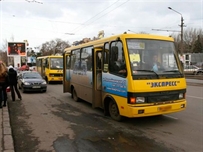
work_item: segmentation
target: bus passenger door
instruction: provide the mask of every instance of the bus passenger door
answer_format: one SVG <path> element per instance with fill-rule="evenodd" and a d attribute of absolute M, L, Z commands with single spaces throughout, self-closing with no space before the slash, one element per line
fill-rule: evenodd
<path fill-rule="evenodd" d="M 42 61 L 41 70 L 41 74 L 44 79 L 46 79 L 45 73 L 46 59 L 47 58 L 43 58 Z"/>
<path fill-rule="evenodd" d="M 36 69 L 39 74 L 40 72 L 41 77 L 42 75 L 42 59 L 37 59 L 37 69 Z"/>
<path fill-rule="evenodd" d="M 70 84 L 70 54 L 64 54 L 63 57 L 63 91 L 64 93 L 67 92 L 71 93 Z"/>
<path fill-rule="evenodd" d="M 93 62 L 94 63 L 93 66 L 94 66 L 93 69 L 93 94 L 92 107 L 96 108 L 97 107 L 102 107 L 102 67 L 101 69 L 102 61 L 102 49 L 100 48 L 94 48 L 93 55 L 94 55 Z"/>

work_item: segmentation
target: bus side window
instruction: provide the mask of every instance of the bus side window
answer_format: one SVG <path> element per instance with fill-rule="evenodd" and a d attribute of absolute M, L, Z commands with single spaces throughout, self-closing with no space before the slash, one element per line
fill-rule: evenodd
<path fill-rule="evenodd" d="M 118 58 L 118 47 L 117 46 L 112 46 L 111 49 L 110 57 L 111 55 L 110 60 L 110 67 L 109 68 L 110 72 L 111 72 L 115 73 L 119 71 L 119 65 L 117 64 Z"/>
<path fill-rule="evenodd" d="M 49 68 L 49 61 L 47 57 L 45 64 L 46 63 L 45 67 L 48 68 Z"/>
<path fill-rule="evenodd" d="M 97 69 L 101 69 L 102 60 L 102 56 L 101 52 L 97 52 L 97 61 L 96 59 L 97 63 Z"/>
<path fill-rule="evenodd" d="M 111 44 L 111 48 L 110 53 L 109 70 L 110 72 L 115 74 L 118 75 L 123 76 L 127 76 L 126 62 L 125 60 L 123 48 L 122 43 L 121 41 L 116 41 L 118 42 L 112 42 Z"/>
<path fill-rule="evenodd" d="M 66 57 L 66 68 L 69 69 L 70 69 L 70 56 L 68 54 Z"/>
<path fill-rule="evenodd" d="M 46 59 L 42 59 L 42 63 L 43 65 L 41 66 L 45 67 L 46 65 Z"/>
<path fill-rule="evenodd" d="M 103 52 L 102 56 L 103 60 L 103 65 L 102 68 L 103 66 L 103 71 L 106 72 L 108 72 L 108 67 L 109 61 L 108 63 L 109 59 L 109 43 L 107 43 L 109 42 L 105 43 Z"/>

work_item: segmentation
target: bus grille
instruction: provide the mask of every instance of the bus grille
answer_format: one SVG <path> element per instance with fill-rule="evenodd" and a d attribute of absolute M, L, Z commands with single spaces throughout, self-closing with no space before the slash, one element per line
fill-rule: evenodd
<path fill-rule="evenodd" d="M 171 94 L 169 95 L 165 95 L 155 96 L 151 96 L 147 97 L 147 103 L 163 102 L 168 101 L 174 101 L 179 99 L 179 94 Z"/>
<path fill-rule="evenodd" d="M 54 73 L 49 75 L 52 77 L 63 77 L 63 74 Z"/>
<path fill-rule="evenodd" d="M 186 93 L 186 89 L 181 89 L 181 90 L 165 91 L 151 92 L 135 93 L 128 92 L 128 103 L 130 103 L 130 99 L 133 97 L 143 97 L 145 98 L 145 102 L 148 103 L 160 103 L 161 105 L 161 102 L 166 102 L 170 101 L 168 102 L 179 100 L 179 94 L 182 93 Z"/>

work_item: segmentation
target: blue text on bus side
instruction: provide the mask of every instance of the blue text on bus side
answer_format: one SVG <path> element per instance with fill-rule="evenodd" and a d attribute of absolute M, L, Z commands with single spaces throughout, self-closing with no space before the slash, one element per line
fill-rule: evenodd
<path fill-rule="evenodd" d="M 151 83 L 151 88 L 156 87 L 160 87 L 173 86 L 177 86 L 177 81 L 168 81 L 164 82 L 151 82 L 150 85 Z"/>

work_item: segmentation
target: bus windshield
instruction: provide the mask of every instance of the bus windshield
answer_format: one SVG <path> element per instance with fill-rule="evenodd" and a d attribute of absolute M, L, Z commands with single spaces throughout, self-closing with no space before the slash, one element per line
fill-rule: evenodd
<path fill-rule="evenodd" d="M 63 67 L 63 58 L 50 58 L 50 69 L 62 69 Z"/>
<path fill-rule="evenodd" d="M 132 73 L 134 75 L 143 75 L 154 74 L 158 75 L 161 74 L 161 75 L 166 74 L 179 73 L 180 75 L 180 70 L 177 64 L 177 60 L 175 56 L 175 50 L 174 43 L 169 41 L 154 40 L 136 39 L 127 39 L 127 44 Z"/>

